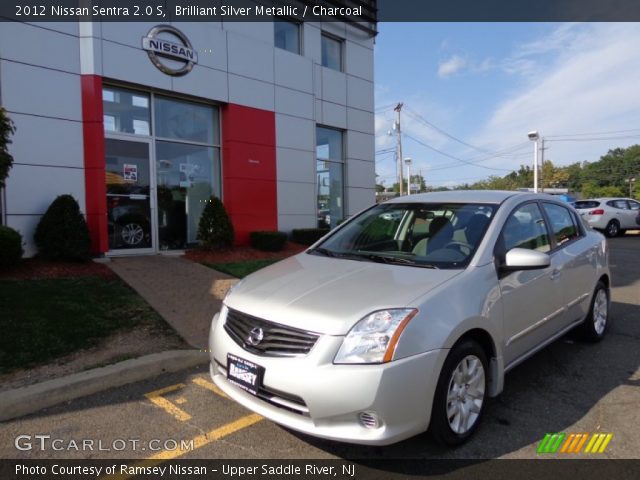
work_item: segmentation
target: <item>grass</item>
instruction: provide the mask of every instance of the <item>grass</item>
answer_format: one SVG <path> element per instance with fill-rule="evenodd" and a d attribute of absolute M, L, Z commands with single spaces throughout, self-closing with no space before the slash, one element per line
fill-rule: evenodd
<path fill-rule="evenodd" d="M 100 340 L 116 330 L 152 322 L 162 324 L 163 320 L 142 298 L 119 279 L 107 279 L 99 277 L 81 277 L 31 280 L 4 280 L 0 281 L 0 352 L 0 373 L 44 363 L 59 357 L 96 344 Z"/>
<path fill-rule="evenodd" d="M 238 262 L 206 264 L 208 267 L 233 276 L 238 278 L 242 278 L 256 271 L 268 266 L 281 260 L 282 259 L 260 259 L 256 260 L 251 260 Z"/>

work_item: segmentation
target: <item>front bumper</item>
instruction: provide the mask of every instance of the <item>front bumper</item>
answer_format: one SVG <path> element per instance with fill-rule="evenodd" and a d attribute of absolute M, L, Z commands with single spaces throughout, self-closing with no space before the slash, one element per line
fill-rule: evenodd
<path fill-rule="evenodd" d="M 374 365 L 333 365 L 333 359 L 344 337 L 323 335 L 307 356 L 290 358 L 258 356 L 246 351 L 232 340 L 223 328 L 224 319 L 214 319 L 209 339 L 211 364 L 210 371 L 213 382 L 231 398 L 251 410 L 275 422 L 297 431 L 323 438 L 359 444 L 382 445 L 394 443 L 422 432 L 428 428 L 433 398 L 440 370 L 449 350 L 435 350 L 384 364 Z M 227 353 L 241 357 L 265 368 L 263 383 L 268 395 L 257 397 L 231 384 L 226 377 Z M 380 420 L 379 428 L 368 428 L 359 423 L 360 412 L 375 413 Z"/>

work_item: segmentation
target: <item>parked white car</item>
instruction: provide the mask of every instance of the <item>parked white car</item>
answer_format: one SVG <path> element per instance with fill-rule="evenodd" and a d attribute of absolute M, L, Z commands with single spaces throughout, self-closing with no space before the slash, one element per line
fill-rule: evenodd
<path fill-rule="evenodd" d="M 624 234 L 627 229 L 640 229 L 637 220 L 640 210 L 640 202 L 632 199 L 624 198 L 596 198 L 576 201 L 574 204 L 576 209 L 582 217 L 592 228 L 603 231 L 606 236 L 613 237 Z"/>
<path fill-rule="evenodd" d="M 430 430 L 434 438 L 447 445 L 461 444 L 477 429 L 489 398 L 501 393 L 506 372 L 576 326 L 588 340 L 597 341 L 604 337 L 609 321 L 610 277 L 607 242 L 603 235 L 585 226 L 572 206 L 543 194 L 485 191 L 454 191 L 404 196 L 370 208 L 348 220 L 304 252 L 249 275 L 233 287 L 224 300 L 222 310 L 214 316 L 209 339 L 212 380 L 226 395 L 261 415 L 297 431 L 328 439 L 381 446 Z"/>

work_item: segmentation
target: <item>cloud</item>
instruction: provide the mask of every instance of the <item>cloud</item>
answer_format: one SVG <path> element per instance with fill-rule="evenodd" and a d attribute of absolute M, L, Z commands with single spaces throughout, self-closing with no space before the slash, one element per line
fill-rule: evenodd
<path fill-rule="evenodd" d="M 526 132 L 536 129 L 547 139 L 545 156 L 560 165 L 585 160 L 596 160 L 610 148 L 640 143 L 640 138 L 635 138 L 594 142 L 561 142 L 551 137 L 556 135 L 633 129 L 640 127 L 640 96 L 637 89 L 640 84 L 640 54 L 637 48 L 640 43 L 640 24 L 574 24 L 562 25 L 546 37 L 522 46 L 509 59 L 512 66 L 521 61 L 519 72 L 529 74 L 517 91 L 494 108 L 484 126 L 470 141 L 493 149 L 527 140 Z M 500 158 L 482 164 L 516 169 L 520 162 L 516 159 L 510 161 Z"/>
<path fill-rule="evenodd" d="M 458 55 L 453 55 L 453 56 L 439 64 L 438 72 L 438 76 L 442 78 L 447 78 L 455 74 L 464 69 L 467 65 L 467 60 L 466 60 Z"/>

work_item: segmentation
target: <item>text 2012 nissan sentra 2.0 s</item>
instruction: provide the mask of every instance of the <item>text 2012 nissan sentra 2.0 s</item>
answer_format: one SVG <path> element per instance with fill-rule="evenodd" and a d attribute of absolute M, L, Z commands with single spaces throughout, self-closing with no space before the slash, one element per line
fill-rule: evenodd
<path fill-rule="evenodd" d="M 216 385 L 240 404 L 284 426 L 319 437 L 355 443 L 381 445 L 392 443 L 427 430 L 440 442 L 455 446 L 468 438 L 478 426 L 488 397 L 501 393 L 505 372 L 572 328 L 579 327 L 586 339 L 600 340 L 608 324 L 610 278 L 607 243 L 601 234 L 585 227 L 573 208 L 546 195 L 510 192 L 458 191 L 400 197 L 366 210 L 339 227 L 308 250 L 255 273 L 240 281 L 225 298 L 222 310 L 213 319 L 210 337 L 212 378 Z"/>

